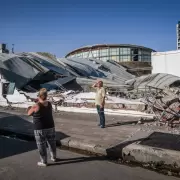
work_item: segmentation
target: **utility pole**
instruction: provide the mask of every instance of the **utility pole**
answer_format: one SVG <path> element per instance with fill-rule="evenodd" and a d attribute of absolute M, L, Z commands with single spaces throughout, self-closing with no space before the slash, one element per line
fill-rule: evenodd
<path fill-rule="evenodd" d="M 12 44 L 12 52 L 14 55 L 14 44 Z"/>

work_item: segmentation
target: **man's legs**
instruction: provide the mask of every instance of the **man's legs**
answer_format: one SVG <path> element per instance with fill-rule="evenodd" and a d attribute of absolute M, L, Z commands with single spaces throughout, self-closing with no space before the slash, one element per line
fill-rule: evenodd
<path fill-rule="evenodd" d="M 43 164 L 47 164 L 47 155 L 46 144 L 46 140 L 45 135 L 43 131 L 44 130 L 36 130 L 34 131 L 37 147 L 40 154 L 41 163 Z"/>
<path fill-rule="evenodd" d="M 97 110 L 97 111 L 99 115 L 100 121 L 100 125 L 103 129 L 105 126 L 105 121 L 104 108 L 102 108 L 98 105 L 96 106 Z"/>
<path fill-rule="evenodd" d="M 98 105 L 96 105 L 97 112 L 99 116 L 99 121 L 98 126 L 102 126 L 101 125 L 100 112 L 100 106 Z"/>
<path fill-rule="evenodd" d="M 52 129 L 47 129 L 46 132 L 46 137 L 50 153 L 51 156 L 51 160 L 55 161 L 56 159 L 56 141 L 55 128 L 50 128 Z"/>
<path fill-rule="evenodd" d="M 105 126 L 105 119 L 104 108 L 100 108 L 100 115 L 101 127 L 104 128 Z"/>

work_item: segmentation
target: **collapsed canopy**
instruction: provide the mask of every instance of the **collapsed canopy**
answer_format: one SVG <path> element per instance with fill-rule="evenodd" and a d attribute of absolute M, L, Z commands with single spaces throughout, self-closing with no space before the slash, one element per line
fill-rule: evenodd
<path fill-rule="evenodd" d="M 180 77 L 178 77 L 173 75 L 167 74 L 160 73 L 156 74 L 152 74 L 135 78 L 130 80 L 126 81 L 126 84 L 131 86 L 136 89 L 144 89 L 149 86 L 150 87 L 161 89 L 165 89 L 166 87 L 170 87 L 176 84 L 176 86 L 180 87 Z"/>

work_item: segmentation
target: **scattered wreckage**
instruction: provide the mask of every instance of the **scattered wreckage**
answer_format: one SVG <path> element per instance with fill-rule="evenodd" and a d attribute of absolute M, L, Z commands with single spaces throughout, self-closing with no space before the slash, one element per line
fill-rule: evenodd
<path fill-rule="evenodd" d="M 136 77 L 130 73 L 129 73 L 127 69 L 115 62 L 109 61 L 104 62 L 96 59 L 61 58 L 57 59 L 54 58 L 50 59 L 36 53 L 22 53 L 20 54 L 0 54 L 1 95 L 0 100 L 1 106 L 13 106 L 15 103 L 19 107 L 25 107 L 24 104 L 31 105 L 36 98 L 38 90 L 43 87 L 49 89 L 49 99 L 53 104 L 56 110 L 58 106 L 73 107 L 83 107 L 92 108 L 94 105 L 94 93 L 91 87 L 94 82 L 101 79 L 103 81 L 108 93 L 106 102 L 106 109 L 120 109 L 142 111 L 153 115 L 160 121 L 172 126 L 174 122 L 179 121 L 180 113 L 180 99 L 179 101 L 180 78 L 169 74 L 154 74 L 138 77 Z"/>
<path fill-rule="evenodd" d="M 179 123 L 180 113 L 180 101 L 179 97 L 180 89 L 180 77 L 178 77 L 168 74 L 164 74 L 161 73 L 157 74 L 152 74 L 147 76 L 143 76 L 127 81 L 126 80 L 126 84 L 131 85 L 132 89 L 134 89 L 134 96 L 139 96 L 142 100 L 140 101 L 146 103 L 146 112 L 155 114 L 156 119 L 160 121 L 163 124 L 167 124 L 168 126 L 172 126 L 177 123 Z"/>

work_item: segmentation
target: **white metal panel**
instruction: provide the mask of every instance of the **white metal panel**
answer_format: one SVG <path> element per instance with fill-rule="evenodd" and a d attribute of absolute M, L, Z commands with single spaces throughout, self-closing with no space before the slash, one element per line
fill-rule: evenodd
<path fill-rule="evenodd" d="M 152 55 L 152 72 L 153 74 L 158 73 L 166 73 L 167 69 L 165 60 L 165 56 L 164 54 L 154 53 Z"/>
<path fill-rule="evenodd" d="M 152 73 L 165 73 L 175 75 L 180 77 L 180 51 L 170 51 L 166 52 L 160 52 L 152 53 Z"/>
<path fill-rule="evenodd" d="M 177 51 L 179 52 L 168 54 L 166 56 L 167 66 L 167 70 L 169 74 L 172 74 L 180 77 L 180 51 Z"/>

